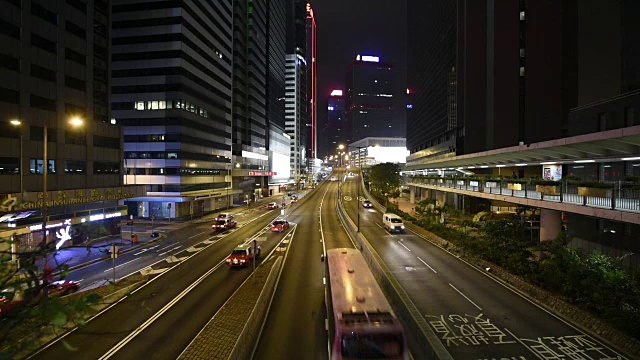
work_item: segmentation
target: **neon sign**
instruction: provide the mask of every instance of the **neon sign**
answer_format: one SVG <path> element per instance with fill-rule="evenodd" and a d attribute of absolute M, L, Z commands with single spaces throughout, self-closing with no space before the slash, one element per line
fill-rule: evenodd
<path fill-rule="evenodd" d="M 361 57 L 361 61 L 370 62 L 379 62 L 379 57 L 375 56 L 363 55 Z"/>

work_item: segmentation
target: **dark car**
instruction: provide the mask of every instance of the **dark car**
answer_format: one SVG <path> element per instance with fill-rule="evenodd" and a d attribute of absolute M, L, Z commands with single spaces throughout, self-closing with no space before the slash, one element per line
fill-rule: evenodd
<path fill-rule="evenodd" d="M 373 207 L 372 203 L 368 200 L 364 200 L 363 203 L 363 207 L 366 208 L 371 208 Z"/>

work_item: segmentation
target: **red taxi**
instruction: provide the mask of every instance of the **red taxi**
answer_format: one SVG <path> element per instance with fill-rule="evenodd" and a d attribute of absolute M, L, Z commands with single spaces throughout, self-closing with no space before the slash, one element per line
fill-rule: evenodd
<path fill-rule="evenodd" d="M 271 231 L 274 232 L 281 232 L 286 230 L 289 228 L 289 224 L 287 220 L 281 219 L 277 219 L 272 223 L 271 227 Z"/>
<path fill-rule="evenodd" d="M 236 227 L 237 223 L 235 220 L 228 218 L 218 218 L 212 226 L 213 231 L 224 231 Z"/>
<path fill-rule="evenodd" d="M 253 259 L 259 257 L 261 249 L 259 245 L 254 253 L 254 246 L 252 243 L 248 243 L 237 246 L 228 257 L 225 262 L 231 267 L 248 266 L 250 265 Z"/>

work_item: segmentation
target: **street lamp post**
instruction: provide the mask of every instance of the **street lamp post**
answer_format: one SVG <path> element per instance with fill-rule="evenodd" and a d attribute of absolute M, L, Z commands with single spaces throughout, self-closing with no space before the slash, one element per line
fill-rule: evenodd
<path fill-rule="evenodd" d="M 47 249 L 47 231 L 46 227 L 47 221 L 47 202 L 48 196 L 47 192 L 48 158 L 48 125 L 45 121 L 43 128 L 43 170 L 42 205 L 41 209 L 42 221 L 42 239 L 44 251 L 43 277 L 44 287 L 44 296 L 48 297 L 48 277 L 51 275 L 48 268 Z M 21 193 L 23 193 L 23 171 L 22 167 L 23 163 L 23 152 L 22 143 L 23 137 L 21 132 L 20 160 L 20 173 Z M 76 127 L 83 124 L 83 120 L 77 117 L 74 117 L 69 121 L 71 125 Z M 23 122 L 19 119 L 14 119 L 9 122 L 15 126 L 21 126 Z M 36 162 L 36 173 L 37 171 L 37 160 Z"/>

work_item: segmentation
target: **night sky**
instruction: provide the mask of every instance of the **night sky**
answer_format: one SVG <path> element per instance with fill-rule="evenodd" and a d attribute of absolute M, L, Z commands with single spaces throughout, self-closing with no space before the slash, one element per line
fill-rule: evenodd
<path fill-rule="evenodd" d="M 327 154 L 326 146 L 321 137 L 326 124 L 327 114 L 327 98 L 332 89 L 344 89 L 344 80 L 347 67 L 355 58 L 357 54 L 367 54 L 379 56 L 382 61 L 392 62 L 396 79 L 396 94 L 402 94 L 406 88 L 406 0 L 310 0 L 317 23 L 317 71 L 319 99 L 318 112 L 318 156 L 322 157 Z M 404 112 L 406 103 L 402 98 L 398 98 L 397 106 Z"/>

